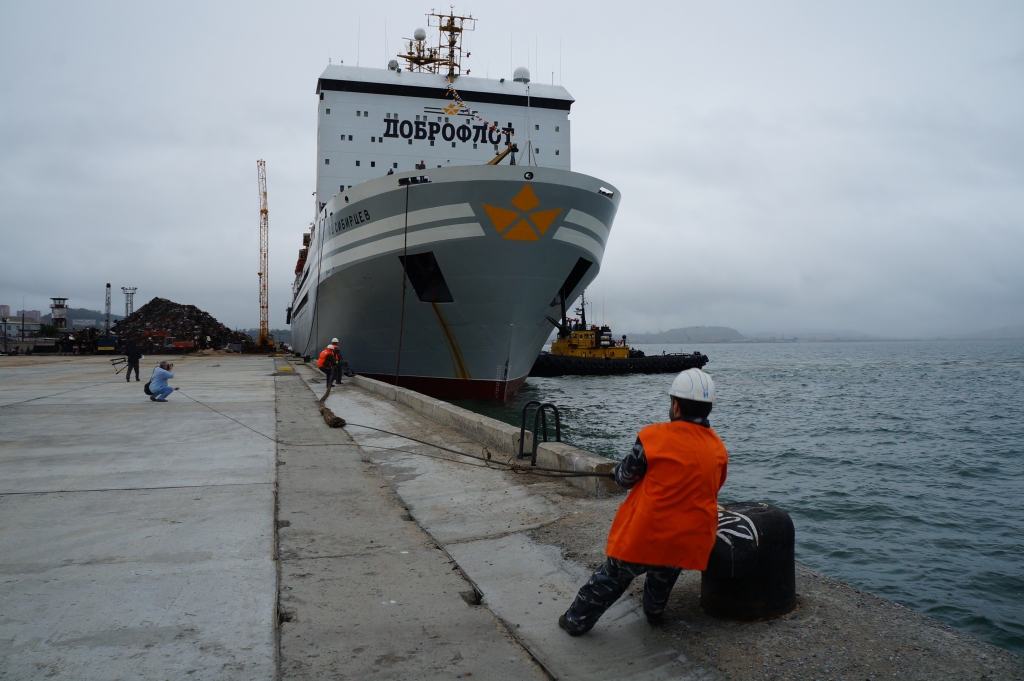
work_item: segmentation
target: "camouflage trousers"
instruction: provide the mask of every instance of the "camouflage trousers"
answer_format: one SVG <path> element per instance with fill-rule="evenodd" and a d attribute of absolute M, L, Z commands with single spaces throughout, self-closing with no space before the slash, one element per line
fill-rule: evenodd
<path fill-rule="evenodd" d="M 636 577 L 646 574 L 643 596 L 643 611 L 649 615 L 658 615 L 664 612 L 672 589 L 681 571 L 679 568 L 631 563 L 608 557 L 605 562 L 579 591 L 574 601 L 565 614 L 570 631 L 582 633 L 590 630 L 604 613 L 618 600 Z"/>

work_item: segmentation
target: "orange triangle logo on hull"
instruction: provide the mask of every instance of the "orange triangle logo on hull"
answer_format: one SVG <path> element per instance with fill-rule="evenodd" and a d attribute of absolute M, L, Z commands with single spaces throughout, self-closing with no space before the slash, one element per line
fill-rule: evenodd
<path fill-rule="evenodd" d="M 539 241 L 561 214 L 563 208 L 558 208 L 535 211 L 541 204 L 531 186 L 527 183 L 509 203 L 517 210 L 482 204 L 498 233 L 506 240 L 527 241 Z"/>

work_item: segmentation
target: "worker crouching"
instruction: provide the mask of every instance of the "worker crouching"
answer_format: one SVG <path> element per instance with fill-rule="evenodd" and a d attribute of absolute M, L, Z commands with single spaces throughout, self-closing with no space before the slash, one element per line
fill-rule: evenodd
<path fill-rule="evenodd" d="M 333 338 L 330 344 L 320 353 L 317 363 L 318 367 L 325 375 L 328 387 L 329 386 L 339 383 L 342 375 L 351 377 L 355 375 L 350 368 L 349 364 L 342 356 L 340 351 L 338 338 Z"/>
<path fill-rule="evenodd" d="M 728 455 L 725 447 L 707 420 L 716 397 L 712 378 L 700 369 L 687 369 L 676 377 L 669 392 L 671 397 L 670 422 L 646 426 L 639 433 L 631 453 L 617 466 L 615 473 L 617 485 L 630 489 L 627 499 L 620 505 L 609 534 L 605 562 L 580 590 L 571 606 L 559 619 L 559 625 L 574 637 L 586 633 L 625 591 L 637 576 L 646 574 L 643 597 L 643 610 L 650 624 L 660 624 L 672 589 L 682 569 L 704 570 L 716 540 L 718 513 L 717 495 L 727 476 Z"/>

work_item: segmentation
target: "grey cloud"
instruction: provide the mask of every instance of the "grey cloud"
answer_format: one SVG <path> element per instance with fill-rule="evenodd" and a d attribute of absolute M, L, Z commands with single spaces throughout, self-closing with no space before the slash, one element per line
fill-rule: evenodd
<path fill-rule="evenodd" d="M 526 2 L 510 17 L 506 3 L 473 7 L 481 22 L 472 40 L 474 74 L 508 75 L 510 46 L 517 66 L 536 48 L 535 79 L 561 81 L 578 100 L 572 112 L 574 168 L 617 185 L 623 198 L 601 274 L 589 293 L 622 332 L 716 323 L 745 330 L 851 329 L 883 336 L 928 336 L 1020 324 L 1024 310 L 1024 89 L 1023 9 L 1016 2 L 950 6 L 861 3 L 856 5 L 653 3 L 625 16 L 620 5 Z M 392 50 L 422 19 L 423 5 L 404 2 L 378 7 L 325 3 L 291 7 L 247 4 L 103 5 L 86 7 L 72 3 L 4 5 L 0 15 L 0 302 L 38 308 L 51 295 L 71 295 L 73 304 L 100 307 L 104 283 L 139 286 L 139 301 L 156 295 L 198 305 L 234 327 L 256 323 L 257 208 L 255 159 L 267 159 L 270 198 L 272 324 L 281 326 L 301 233 L 311 217 L 316 126 L 314 86 L 328 55 L 354 63 L 359 42 L 362 65 L 382 66 L 385 17 Z M 361 13 L 362 35 L 357 38 L 351 17 Z"/>

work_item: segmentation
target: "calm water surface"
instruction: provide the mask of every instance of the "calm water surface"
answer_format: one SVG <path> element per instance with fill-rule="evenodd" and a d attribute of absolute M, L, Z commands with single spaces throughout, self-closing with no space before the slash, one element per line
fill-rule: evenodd
<path fill-rule="evenodd" d="M 730 451 L 729 476 L 721 495 L 725 501 L 754 500 L 774 503 L 790 512 L 797 529 L 797 559 L 807 566 L 927 614 L 1018 654 L 1024 654 L 1024 342 L 904 342 L 896 343 L 814 343 L 641 346 L 648 354 L 698 350 L 712 358 L 706 369 L 715 379 L 719 399 L 710 420 Z M 532 399 L 554 402 L 563 412 L 563 440 L 617 460 L 631 448 L 637 430 L 648 423 L 667 420 L 669 375 L 618 377 L 531 378 L 508 406 L 462 400 L 457 404 L 519 426 L 521 406 Z"/>

